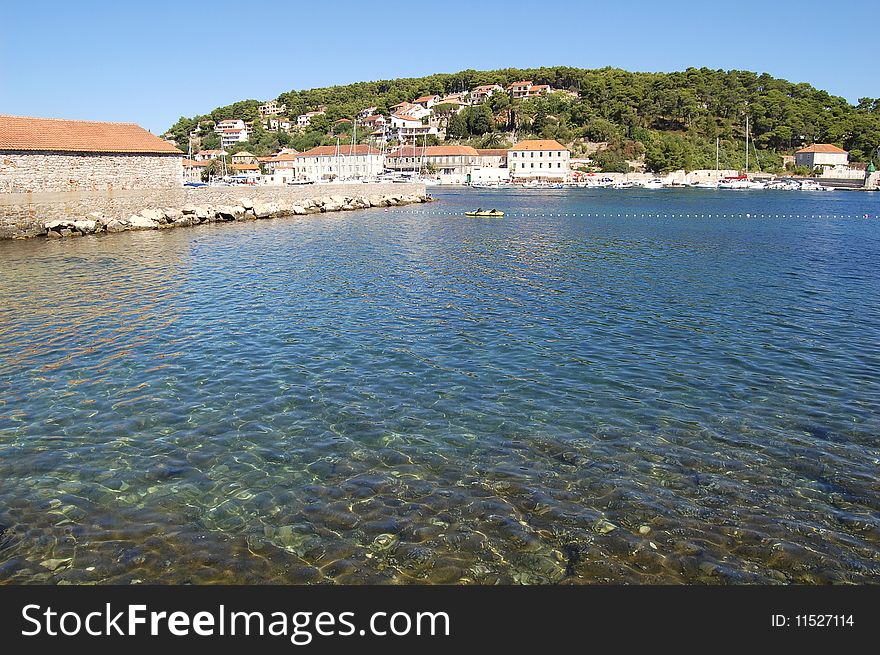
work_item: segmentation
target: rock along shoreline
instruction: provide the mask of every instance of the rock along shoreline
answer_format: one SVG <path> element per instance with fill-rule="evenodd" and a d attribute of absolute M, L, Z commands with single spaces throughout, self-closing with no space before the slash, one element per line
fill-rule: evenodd
<path fill-rule="evenodd" d="M 181 207 L 160 207 L 146 208 L 127 217 L 115 217 L 99 211 L 91 212 L 80 218 L 65 218 L 49 220 L 42 224 L 42 228 L 31 232 L 28 236 L 52 238 L 59 238 L 142 230 L 153 230 L 195 226 L 203 224 L 253 220 L 396 206 L 428 202 L 432 199 L 424 194 L 381 194 L 350 196 L 342 195 L 327 195 L 315 198 L 307 198 L 295 201 L 280 201 L 262 202 L 243 196 L 231 204 L 200 205 L 188 204 Z"/>

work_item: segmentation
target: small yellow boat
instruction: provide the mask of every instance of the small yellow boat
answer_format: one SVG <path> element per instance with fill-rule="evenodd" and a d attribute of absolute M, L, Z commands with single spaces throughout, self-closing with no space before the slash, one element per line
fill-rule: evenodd
<path fill-rule="evenodd" d="M 489 210 L 483 210 L 479 208 L 475 211 L 467 212 L 464 214 L 468 217 L 497 217 L 499 218 L 504 216 L 504 212 L 500 210 L 495 209 Z"/>

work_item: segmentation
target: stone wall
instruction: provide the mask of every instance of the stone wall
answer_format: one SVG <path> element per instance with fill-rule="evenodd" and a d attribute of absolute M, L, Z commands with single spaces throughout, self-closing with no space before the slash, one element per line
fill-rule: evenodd
<path fill-rule="evenodd" d="M 424 184 L 390 184 L 352 184 L 273 186 L 242 186 L 189 188 L 180 186 L 166 189 L 109 191 L 28 193 L 0 193 L 0 238 L 25 238 L 45 234 L 45 224 L 52 221 L 81 220 L 89 214 L 98 213 L 109 219 L 124 220 L 147 209 L 170 209 L 181 210 L 186 206 L 211 207 L 239 205 L 242 198 L 247 198 L 258 204 L 274 203 L 283 206 L 291 206 L 308 200 L 334 196 L 351 198 L 381 196 L 425 196 Z"/>
<path fill-rule="evenodd" d="M 0 193 L 53 192 L 128 190 L 180 187 L 183 183 L 182 158 L 176 155 L 63 153 L 45 152 L 27 153 L 0 151 Z"/>

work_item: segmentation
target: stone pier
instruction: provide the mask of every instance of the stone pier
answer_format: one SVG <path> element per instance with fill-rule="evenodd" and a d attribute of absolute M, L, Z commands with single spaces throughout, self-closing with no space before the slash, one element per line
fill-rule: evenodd
<path fill-rule="evenodd" d="M 427 201 L 424 184 L 411 183 L 388 183 L 384 184 L 351 184 L 272 186 L 188 187 L 145 190 L 20 193 L 0 193 L 0 239 L 38 237 L 59 237 L 143 229 L 161 229 L 227 221 L 244 220 L 402 205 Z"/>

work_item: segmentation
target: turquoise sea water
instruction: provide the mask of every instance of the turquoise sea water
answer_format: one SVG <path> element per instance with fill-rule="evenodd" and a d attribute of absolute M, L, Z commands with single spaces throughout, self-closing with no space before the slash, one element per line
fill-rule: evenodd
<path fill-rule="evenodd" d="M 562 190 L 537 192 L 438 191 L 431 205 L 88 238 L 0 243 L 0 581 L 10 583 L 599 583 L 773 583 L 878 582 L 880 576 L 880 196 L 860 193 Z M 466 219 L 459 213 L 477 206 L 507 210 L 505 219 Z"/>

